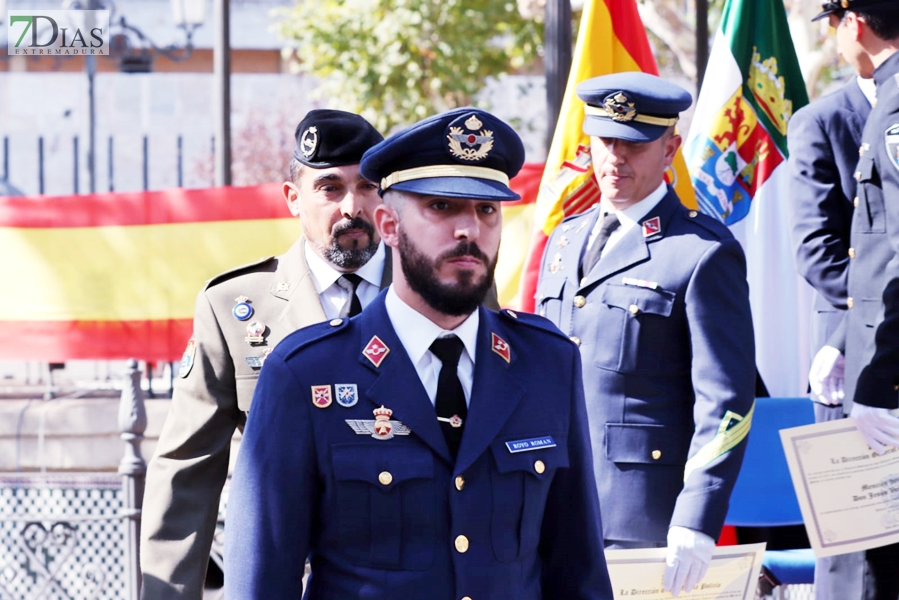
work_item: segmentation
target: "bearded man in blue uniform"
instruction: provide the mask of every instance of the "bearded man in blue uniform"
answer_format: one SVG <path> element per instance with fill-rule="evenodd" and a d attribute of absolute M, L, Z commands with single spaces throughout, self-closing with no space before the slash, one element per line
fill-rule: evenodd
<path fill-rule="evenodd" d="M 492 284 L 502 225 L 500 202 L 519 198 L 508 186 L 525 159 L 521 141 L 508 125 L 486 112 L 465 107 L 429 118 L 369 149 L 360 163 L 363 176 L 380 182 L 384 203 L 374 211 L 380 238 L 393 249 L 394 284 L 358 316 L 304 329 L 286 338 L 267 359 L 261 373 L 234 476 L 228 512 L 242 517 L 226 524 L 226 595 L 237 600 L 301 597 L 304 560 L 309 557 L 312 569 L 304 596 L 309 599 L 533 600 L 556 599 L 613 599 L 604 554 L 578 348 L 543 318 L 506 311 L 498 313 L 480 307 Z"/>
<path fill-rule="evenodd" d="M 583 214 L 565 219 L 547 241 L 536 297 L 538 312 L 551 320 L 580 347 L 606 548 L 668 547 L 664 587 L 675 594 L 693 588 L 704 576 L 727 512 L 729 498 L 741 465 L 754 402 L 754 344 L 744 253 L 727 228 L 712 218 L 686 209 L 663 178 L 682 141 L 674 129 L 679 112 L 691 106 L 690 93 L 657 77 L 641 73 L 622 73 L 590 79 L 577 86 L 578 95 L 585 103 L 584 132 L 591 137 L 592 166 L 602 194 L 599 204 Z"/>

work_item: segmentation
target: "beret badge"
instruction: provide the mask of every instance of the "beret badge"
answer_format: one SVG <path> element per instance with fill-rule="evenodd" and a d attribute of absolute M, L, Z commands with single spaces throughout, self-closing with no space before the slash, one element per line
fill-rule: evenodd
<path fill-rule="evenodd" d="M 613 120 L 619 122 L 628 122 L 633 120 L 636 116 L 636 111 L 634 103 L 629 101 L 629 98 L 622 92 L 617 92 L 605 98 L 603 107 L 607 115 Z"/>
<path fill-rule="evenodd" d="M 303 155 L 308 159 L 314 154 L 318 144 L 318 130 L 316 126 L 311 126 L 304 131 L 301 138 L 301 146 Z"/>
<path fill-rule="evenodd" d="M 482 129 L 483 123 L 473 113 L 464 123 L 464 127 L 450 126 L 447 137 L 450 154 L 457 159 L 476 162 L 486 158 L 493 147 L 494 142 L 493 131 Z"/>

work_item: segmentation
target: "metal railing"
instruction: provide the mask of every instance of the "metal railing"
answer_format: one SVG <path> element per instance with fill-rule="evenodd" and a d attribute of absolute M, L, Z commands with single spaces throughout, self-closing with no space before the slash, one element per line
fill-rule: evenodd
<path fill-rule="evenodd" d="M 137 600 L 140 587 L 139 550 L 140 518 L 146 466 L 139 447 L 148 422 L 137 361 L 131 360 L 119 404 L 118 423 L 125 449 L 117 474 L 75 474 L 20 473 L 0 474 L 0 600 L 35 600 L 52 599 L 81 600 L 118 599 Z"/>

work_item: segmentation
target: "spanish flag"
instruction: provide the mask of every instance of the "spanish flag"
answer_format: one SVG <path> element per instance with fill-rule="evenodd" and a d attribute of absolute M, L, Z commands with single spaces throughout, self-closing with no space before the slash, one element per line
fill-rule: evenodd
<path fill-rule="evenodd" d="M 522 310 L 533 311 L 535 291 L 545 244 L 552 231 L 564 217 L 585 211 L 599 200 L 600 192 L 592 171 L 588 137 L 582 132 L 583 102 L 576 96 L 576 86 L 586 79 L 615 72 L 638 71 L 659 74 L 634 0 L 586 0 L 570 73 L 558 121 L 541 182 L 534 213 L 534 227 L 524 261 L 517 303 Z M 669 178 L 684 204 L 695 208 L 695 198 L 683 158 L 679 152 Z"/>

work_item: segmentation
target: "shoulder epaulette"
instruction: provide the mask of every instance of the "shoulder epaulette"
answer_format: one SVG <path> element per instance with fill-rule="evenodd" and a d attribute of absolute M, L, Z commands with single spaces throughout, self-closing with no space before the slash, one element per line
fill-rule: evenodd
<path fill-rule="evenodd" d="M 271 261 L 275 260 L 275 256 L 270 256 L 261 259 L 253 263 L 246 264 L 223 272 L 206 281 L 205 290 L 213 286 L 229 280 L 237 276 L 256 270 L 261 266 L 266 264 Z"/>
<path fill-rule="evenodd" d="M 551 321 L 543 317 L 530 313 L 520 312 L 509 309 L 503 309 L 498 312 L 504 320 L 527 326 L 553 334 L 566 340 L 570 339 L 562 333 Z"/>
<path fill-rule="evenodd" d="M 278 348 L 282 348 L 284 359 L 288 358 L 303 349 L 313 345 L 334 335 L 339 332 L 344 331 L 349 323 L 349 319 L 340 318 L 336 318 L 324 322 L 315 324 L 302 328 L 291 333 L 287 336 L 278 344 Z"/>
<path fill-rule="evenodd" d="M 683 217 L 685 221 L 698 226 L 708 231 L 714 235 L 720 240 L 721 239 L 732 237 L 732 234 L 727 226 L 710 216 L 696 210 L 688 209 L 677 211 Z"/>

